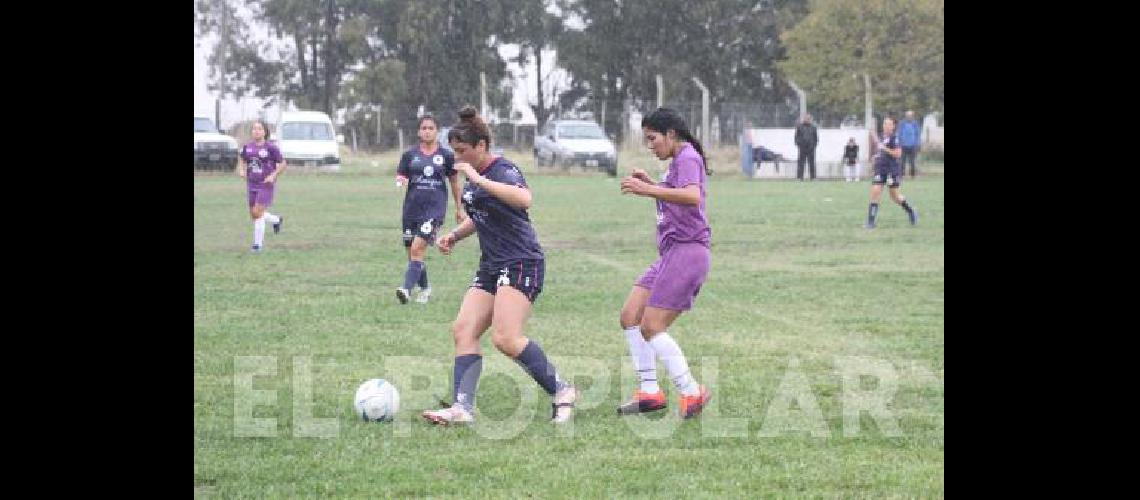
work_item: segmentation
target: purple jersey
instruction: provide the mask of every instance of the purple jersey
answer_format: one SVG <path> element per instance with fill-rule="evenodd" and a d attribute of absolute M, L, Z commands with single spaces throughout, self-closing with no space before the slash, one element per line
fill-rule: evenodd
<path fill-rule="evenodd" d="M 464 207 L 474 224 L 478 235 L 482 254 L 480 262 L 481 267 L 500 267 L 507 263 L 525 259 L 543 259 L 544 255 L 526 210 L 514 208 L 496 198 L 482 188 L 469 182 L 464 185 L 462 199 Z M 528 188 L 526 181 L 516 166 L 502 157 L 496 157 L 481 174 L 490 180 L 506 184 Z"/>
<path fill-rule="evenodd" d="M 444 219 L 448 200 L 448 192 L 446 178 L 455 174 L 453 152 L 437 147 L 433 152 L 425 153 L 417 146 L 402 154 L 397 170 L 398 174 L 408 178 L 408 188 L 405 195 L 403 211 L 404 218 L 425 219 Z"/>
<path fill-rule="evenodd" d="M 691 144 L 686 144 L 670 163 L 664 181 L 657 185 L 667 188 L 682 188 L 695 184 L 700 188 L 700 202 L 696 207 L 656 200 L 657 215 L 657 240 L 659 251 L 663 252 L 674 243 L 698 243 L 707 247 L 710 245 L 711 231 L 705 213 L 706 202 L 705 167 L 702 158 Z"/>
<path fill-rule="evenodd" d="M 265 177 L 274 172 L 277 168 L 277 164 L 283 161 L 281 153 L 276 144 L 267 141 L 259 145 L 252 141 L 244 146 L 239 155 L 246 164 L 247 184 L 263 184 Z"/>

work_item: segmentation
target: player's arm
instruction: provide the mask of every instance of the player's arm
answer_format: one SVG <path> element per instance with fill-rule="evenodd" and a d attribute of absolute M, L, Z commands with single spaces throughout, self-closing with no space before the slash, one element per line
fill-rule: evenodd
<path fill-rule="evenodd" d="M 285 159 L 282 155 L 282 150 L 275 148 L 270 148 L 269 161 L 274 163 L 274 173 L 267 174 L 264 182 L 271 186 L 271 183 L 277 182 L 277 178 L 285 171 Z"/>
<path fill-rule="evenodd" d="M 436 244 L 441 253 L 448 255 L 457 242 L 469 236 L 475 231 L 475 226 L 473 220 L 468 218 L 453 230 L 437 240 Z"/>
<path fill-rule="evenodd" d="M 237 169 L 237 173 L 242 179 L 246 178 L 246 174 L 247 166 L 243 156 L 239 153 Z"/>
<path fill-rule="evenodd" d="M 470 179 L 473 183 L 482 188 L 491 195 L 510 206 L 517 209 L 525 210 L 529 208 L 532 202 L 532 196 L 531 192 L 528 188 L 517 185 L 508 184 L 491 180 L 481 175 L 476 174 L 475 179 Z"/>
<path fill-rule="evenodd" d="M 274 157 L 272 159 L 275 163 L 275 170 L 269 177 L 272 179 L 267 182 L 273 182 L 287 169 L 287 163 L 281 154 L 279 149 L 274 148 L 273 153 Z"/>
<path fill-rule="evenodd" d="M 692 184 L 679 188 L 672 188 L 645 183 L 639 179 L 627 178 L 622 181 L 622 192 L 626 194 L 635 194 L 654 198 L 666 202 L 690 206 L 700 205 L 700 188 L 698 184 Z"/>
<path fill-rule="evenodd" d="M 470 218 L 461 223 L 447 234 L 453 238 L 455 243 L 466 238 L 475 232 L 475 224 Z"/>
<path fill-rule="evenodd" d="M 466 162 L 457 162 L 455 167 L 456 171 L 463 172 L 468 181 L 485 190 L 492 196 L 513 208 L 525 210 L 530 207 L 532 200 L 532 194 L 520 177 L 513 183 L 500 182 L 492 180 L 478 173 L 473 166 Z M 505 174 L 509 176 L 515 174 Z"/>
<path fill-rule="evenodd" d="M 455 205 L 455 215 L 457 224 L 461 224 L 467 217 L 463 209 L 461 201 L 461 189 L 459 185 L 457 173 L 453 172 L 447 177 L 451 188 L 451 192 Z"/>
<path fill-rule="evenodd" d="M 406 186 L 408 183 L 408 179 L 407 175 L 411 156 L 409 152 L 404 152 L 401 157 L 397 167 L 396 182 L 397 187 Z"/>
<path fill-rule="evenodd" d="M 700 186 L 694 182 L 679 188 L 672 188 L 654 184 L 643 169 L 635 169 L 630 176 L 621 181 L 621 190 L 623 194 L 634 194 L 653 198 L 663 201 L 682 205 L 695 206 L 700 204 Z M 689 173 L 682 176 L 688 175 L 689 180 L 694 178 L 693 170 L 699 169 L 699 165 L 694 163 L 685 165 L 679 168 L 688 169 Z M 680 182 L 685 183 L 684 178 Z"/>

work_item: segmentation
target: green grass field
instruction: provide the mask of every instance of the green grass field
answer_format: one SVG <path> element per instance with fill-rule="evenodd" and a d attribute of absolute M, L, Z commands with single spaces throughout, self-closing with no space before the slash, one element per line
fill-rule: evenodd
<path fill-rule="evenodd" d="M 392 292 L 401 283 L 406 260 L 399 233 L 401 194 L 391 181 L 396 155 L 351 158 L 339 174 L 289 172 L 281 178 L 273 211 L 287 217 L 282 235 L 267 234 L 264 254 L 250 254 L 251 231 L 242 181 L 233 175 L 194 175 L 194 289 L 195 495 L 205 497 L 544 497 L 681 496 L 931 498 L 944 496 L 944 184 L 941 170 L 902 186 L 921 214 L 920 226 L 910 228 L 904 212 L 884 197 L 878 230 L 863 230 L 869 183 L 747 181 L 727 157 L 710 181 L 708 209 L 713 230 L 712 269 L 694 308 L 671 328 L 699 380 L 713 388 L 712 405 L 699 419 L 679 421 L 675 391 L 659 368 L 671 405 L 664 415 L 618 418 L 614 410 L 635 385 L 617 315 L 633 281 L 655 258 L 653 203 L 649 199 L 620 195 L 617 179 L 575 172 L 553 175 L 536 173 L 525 155 L 507 153 L 523 166 L 535 196 L 531 215 L 547 255 L 547 279 L 526 331 L 585 393 L 573 425 L 560 429 L 549 424 L 549 398 L 484 336 L 484 373 L 479 392 L 479 422 L 474 428 L 438 428 L 419 421 L 418 413 L 450 393 L 452 346 L 449 328 L 478 260 L 477 240 L 465 240 L 449 258 L 433 250 L 426 261 L 434 293 L 432 303 L 399 305 Z M 402 392 L 401 412 L 393 423 L 363 423 L 351 408 L 357 384 L 377 376 L 393 382 Z M 623 156 L 622 172 L 639 165 L 655 176 L 664 165 L 639 152 Z M 251 418 L 267 426 L 253 437 Z M 857 411 L 860 406 L 885 409 L 886 414 Z"/>

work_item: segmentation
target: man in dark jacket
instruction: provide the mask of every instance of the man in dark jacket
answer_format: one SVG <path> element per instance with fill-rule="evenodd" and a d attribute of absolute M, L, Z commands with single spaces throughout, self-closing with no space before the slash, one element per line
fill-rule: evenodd
<path fill-rule="evenodd" d="M 805 114 L 800 124 L 797 125 L 795 132 L 795 142 L 798 149 L 797 168 L 797 178 L 802 181 L 804 172 L 804 164 L 806 160 L 809 163 L 810 169 L 810 179 L 814 180 L 816 176 L 815 153 L 816 147 L 818 143 L 818 133 L 810 114 Z"/>

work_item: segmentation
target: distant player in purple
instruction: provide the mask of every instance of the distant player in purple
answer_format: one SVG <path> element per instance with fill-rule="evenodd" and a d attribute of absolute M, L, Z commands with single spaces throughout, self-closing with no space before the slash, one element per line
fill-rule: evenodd
<path fill-rule="evenodd" d="M 532 304 L 542 289 L 544 277 L 544 255 L 527 212 L 532 203 L 532 194 L 522 174 L 514 164 L 489 152 L 491 141 L 490 130 L 471 105 L 459 111 L 460 122 L 448 132 L 448 141 L 456 155 L 455 169 L 467 178 L 461 199 L 469 218 L 438 240 L 437 247 L 447 256 L 456 243 L 474 233 L 478 233 L 481 257 L 472 285 L 467 290 L 452 329 L 456 352 L 453 373 L 455 401 L 449 408 L 424 411 L 421 416 L 433 423 L 442 425 L 470 423 L 474 421 L 475 395 L 482 366 L 479 338 L 489 327 L 493 328 L 491 341 L 499 351 L 515 360 L 552 398 L 552 422 L 557 424 L 570 421 L 578 394 L 575 387 L 562 379 L 539 345 L 523 335 L 523 328 L 532 308 Z"/>
<path fill-rule="evenodd" d="M 907 212 L 911 225 L 916 225 L 918 221 L 918 215 L 915 209 L 908 202 L 899 189 L 903 172 L 899 157 L 903 154 L 895 128 L 895 122 L 893 118 L 888 117 L 883 120 L 883 135 L 878 141 L 877 152 L 873 160 L 874 170 L 867 221 L 864 227 L 868 229 L 875 229 L 883 184 L 889 185 L 889 193 L 892 199 L 897 203 Z"/>
<path fill-rule="evenodd" d="M 266 222 L 271 223 L 275 234 L 280 232 L 284 218 L 266 211 L 273 201 L 276 179 L 286 170 L 286 164 L 277 146 L 269 141 L 270 134 L 264 122 L 259 120 L 253 122 L 251 129 L 252 141 L 243 146 L 239 154 L 238 174 L 247 180 L 248 202 L 254 226 L 254 236 L 252 252 L 260 252 L 262 248 Z"/>
<path fill-rule="evenodd" d="M 396 296 L 402 305 L 408 302 L 411 289 L 418 284 L 421 290 L 416 302 L 427 303 L 431 294 L 431 290 L 424 260 L 427 247 L 432 244 L 439 228 L 443 222 L 448 200 L 448 189 L 444 179 L 451 185 L 451 193 L 456 205 L 456 222 L 461 223 L 465 217 L 459 199 L 459 187 L 454 165 L 454 154 L 438 145 L 438 123 L 434 117 L 426 115 L 419 119 L 418 134 L 420 143 L 402 155 L 397 168 L 397 186 L 407 185 L 402 214 L 403 241 L 408 253 L 408 263 L 402 287 L 396 289 Z"/>
<path fill-rule="evenodd" d="M 703 149 L 678 113 L 670 108 L 659 108 L 642 120 L 643 131 L 650 150 L 661 160 L 672 158 L 663 181 L 655 184 L 643 169 L 636 169 L 620 183 L 622 192 L 656 199 L 657 242 L 660 256 L 635 283 L 622 309 L 620 317 L 640 384 L 632 399 L 618 407 L 618 413 L 624 415 L 660 410 L 666 407 L 666 397 L 657 382 L 655 356 L 661 359 L 680 394 L 680 413 L 683 419 L 699 415 L 711 396 L 709 390 L 697 382 L 690 372 L 685 356 L 667 330 L 681 313 L 690 309 L 709 271 L 711 230 L 706 215 L 706 167 Z"/>

